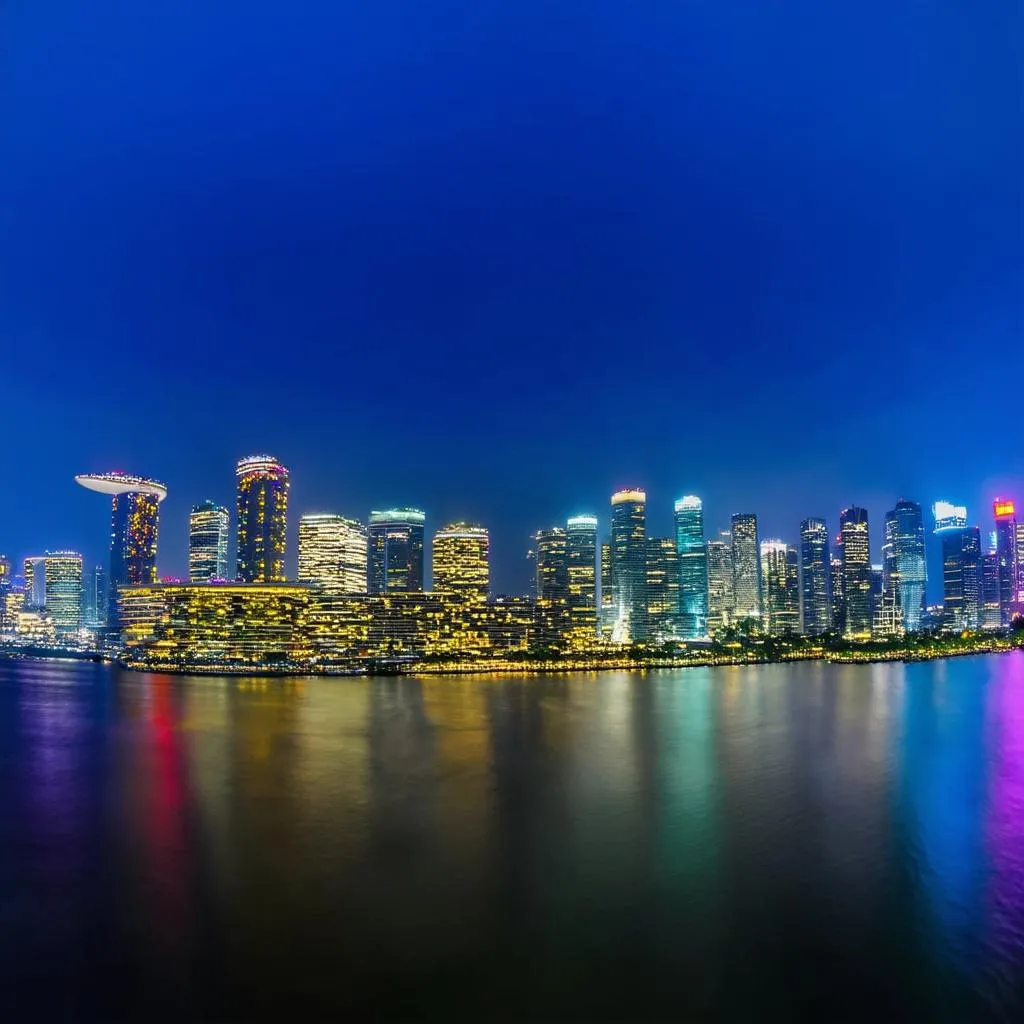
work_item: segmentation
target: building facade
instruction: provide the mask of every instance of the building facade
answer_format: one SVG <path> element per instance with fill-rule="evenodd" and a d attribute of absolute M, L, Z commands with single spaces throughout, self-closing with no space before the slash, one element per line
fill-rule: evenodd
<path fill-rule="evenodd" d="M 646 508 L 646 493 L 638 489 L 624 489 L 611 496 L 611 588 L 615 619 L 612 634 L 613 641 L 621 643 L 643 642 L 647 639 Z"/>
<path fill-rule="evenodd" d="M 843 510 L 840 514 L 840 530 L 842 539 L 844 623 L 843 634 L 846 639 L 863 640 L 871 638 L 873 619 L 872 586 L 868 514 L 866 509 L 854 506 Z"/>
<path fill-rule="evenodd" d="M 368 530 L 369 540 L 369 589 L 371 593 L 402 593 L 423 592 L 424 586 L 425 513 L 413 507 L 371 511 Z"/>
<path fill-rule="evenodd" d="M 734 514 L 731 519 L 732 555 L 734 587 L 735 617 L 737 621 L 760 618 L 762 614 L 761 569 L 757 516 L 753 514 Z"/>
<path fill-rule="evenodd" d="M 1016 519 L 1015 506 L 1013 501 L 998 498 L 992 503 L 996 528 L 996 554 L 998 574 L 1000 617 L 1001 625 L 1008 626 L 1019 609 L 1018 588 L 1018 579 L 1021 568 L 1018 564 L 1017 541 L 1018 525 Z"/>
<path fill-rule="evenodd" d="M 229 510 L 207 500 L 192 508 L 189 521 L 189 578 L 191 582 L 208 582 L 212 580 L 225 580 L 229 578 L 228 553 L 230 518 Z"/>
<path fill-rule="evenodd" d="M 44 586 L 44 606 L 52 620 L 55 631 L 60 636 L 77 632 L 82 625 L 83 586 L 82 554 L 69 551 L 47 552 L 43 560 Z"/>
<path fill-rule="evenodd" d="M 298 581 L 305 583 L 315 583 L 332 593 L 367 593 L 367 528 L 358 521 L 334 514 L 310 514 L 300 517 L 298 529 Z"/>
<path fill-rule="evenodd" d="M 922 629 L 926 605 L 926 587 L 927 577 L 924 522 L 921 506 L 915 502 L 901 499 L 886 516 L 887 542 L 891 531 L 891 553 L 885 581 L 886 593 L 892 592 L 899 614 L 902 631 L 913 633 Z"/>
<path fill-rule="evenodd" d="M 449 525 L 436 532 L 433 539 L 432 562 L 432 590 L 438 593 L 456 595 L 472 601 L 487 601 L 490 588 L 490 548 L 488 531 L 482 526 L 461 522 Z"/>
<path fill-rule="evenodd" d="M 708 583 L 708 632 L 713 635 L 717 632 L 733 624 L 735 607 L 731 533 L 723 531 L 718 538 L 708 540 L 706 547 L 707 553 Z"/>
<path fill-rule="evenodd" d="M 244 457 L 236 464 L 236 529 L 237 573 L 238 581 L 268 583 L 284 581 L 290 475 L 286 467 L 272 456 L 263 454 Z"/>
<path fill-rule="evenodd" d="M 569 628 L 573 645 L 580 648 L 593 646 L 597 633 L 597 537 L 598 521 L 595 516 L 580 515 L 568 518 L 566 530 L 567 538 L 567 574 L 568 580 Z"/>
<path fill-rule="evenodd" d="M 683 497 L 675 502 L 675 538 L 679 564 L 679 589 L 678 636 L 682 639 L 696 640 L 708 636 L 708 560 L 704 532 L 703 512 L 701 499 L 692 495 Z"/>
<path fill-rule="evenodd" d="M 678 634 L 678 620 L 680 601 L 680 559 L 676 538 L 647 538 L 645 563 L 646 583 L 646 638 L 650 643 L 660 644 L 676 639 Z"/>
<path fill-rule="evenodd" d="M 760 541 L 761 574 L 763 593 L 762 621 L 765 632 L 778 636 L 795 634 L 799 631 L 800 625 L 798 566 L 795 550 L 791 550 L 785 543 L 777 540 Z"/>
<path fill-rule="evenodd" d="M 825 519 L 811 517 L 803 520 L 800 525 L 800 607 L 801 631 L 804 635 L 817 636 L 827 633 L 832 627 L 829 538 Z"/>
<path fill-rule="evenodd" d="M 940 500 L 934 504 L 935 532 L 941 542 L 943 573 L 943 601 L 942 628 L 949 631 L 977 630 L 981 627 L 983 596 L 983 570 L 980 528 L 967 526 L 967 507 Z"/>

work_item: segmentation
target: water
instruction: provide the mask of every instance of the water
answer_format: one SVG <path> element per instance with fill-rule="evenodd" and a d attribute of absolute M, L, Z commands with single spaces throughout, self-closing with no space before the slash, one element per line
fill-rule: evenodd
<path fill-rule="evenodd" d="M 528 678 L 229 680 L 122 674 L 104 666 L 0 661 L 0 1012 L 5 1020 L 308 1016 L 324 1013 L 424 1019 L 1024 1020 L 1024 654 L 915 665 L 833 666 L 815 664 Z"/>

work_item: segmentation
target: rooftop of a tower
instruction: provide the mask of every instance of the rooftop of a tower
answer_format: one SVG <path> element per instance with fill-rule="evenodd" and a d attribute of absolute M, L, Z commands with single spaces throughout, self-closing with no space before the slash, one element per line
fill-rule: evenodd
<path fill-rule="evenodd" d="M 236 476 L 240 477 L 253 473 L 267 473 L 288 477 L 289 470 L 273 456 L 268 454 L 254 454 L 240 458 L 236 465 Z"/>
<path fill-rule="evenodd" d="M 139 493 L 153 495 L 161 502 L 167 495 L 167 488 L 165 484 L 156 480 L 118 471 L 99 474 L 80 474 L 75 477 L 76 482 L 87 489 L 113 496 L 128 493 Z"/>

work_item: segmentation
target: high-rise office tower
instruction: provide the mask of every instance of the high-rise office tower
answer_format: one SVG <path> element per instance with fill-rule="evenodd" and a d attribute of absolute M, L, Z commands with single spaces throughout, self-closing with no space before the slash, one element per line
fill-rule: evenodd
<path fill-rule="evenodd" d="M 0 554 L 0 585 L 10 584 L 11 581 L 12 571 L 10 559 L 6 555 Z"/>
<path fill-rule="evenodd" d="M 679 565 L 679 601 L 678 634 L 681 639 L 698 639 L 707 636 L 708 594 L 708 570 L 701 499 L 695 496 L 685 496 L 675 502 L 675 536 Z"/>
<path fill-rule="evenodd" d="M 828 632 L 832 624 L 829 542 L 827 527 L 824 519 L 811 517 L 802 521 L 800 525 L 800 574 L 801 630 L 805 635 L 814 636 Z"/>
<path fill-rule="evenodd" d="M 873 617 L 868 515 L 867 510 L 855 506 L 843 510 L 840 515 L 840 530 L 842 538 L 843 578 L 843 592 L 845 616 L 843 635 L 848 639 L 868 639 L 871 635 Z"/>
<path fill-rule="evenodd" d="M 371 511 L 369 523 L 369 588 L 371 593 L 421 592 L 424 588 L 424 563 L 425 513 L 413 507 Z"/>
<path fill-rule="evenodd" d="M 107 583 L 107 574 L 103 566 L 98 565 L 93 567 L 91 571 L 85 574 L 83 582 L 85 593 L 83 604 L 84 612 L 84 624 L 88 629 L 97 630 L 106 626 L 108 606 Z"/>
<path fill-rule="evenodd" d="M 81 618 L 83 595 L 82 556 L 75 551 L 47 552 L 43 560 L 44 586 L 44 605 L 52 620 L 54 627 L 60 636 L 75 632 L 81 628 Z"/>
<path fill-rule="evenodd" d="M 707 553 L 708 587 L 708 631 L 712 634 L 732 624 L 735 609 L 731 534 L 724 530 L 717 539 L 708 540 L 706 547 Z"/>
<path fill-rule="evenodd" d="M 757 517 L 753 514 L 734 514 L 731 519 L 732 553 L 734 584 L 735 616 L 738 622 L 748 618 L 759 618 L 762 613 L 761 584 L 761 572 Z"/>
<path fill-rule="evenodd" d="M 432 591 L 456 595 L 475 601 L 485 601 L 489 594 L 490 576 L 488 531 L 483 527 L 463 522 L 449 525 L 436 532 L 433 539 L 432 562 Z"/>
<path fill-rule="evenodd" d="M 280 582 L 285 580 L 285 561 L 288 502 L 290 479 L 288 470 L 272 456 L 263 454 L 244 457 L 236 464 L 236 508 L 237 576 L 240 582 Z"/>
<path fill-rule="evenodd" d="M 1000 564 L 998 550 L 993 550 L 982 555 L 981 577 L 982 581 L 982 603 L 980 623 L 982 629 L 989 630 L 1000 629 L 1003 625 L 1001 598 L 1001 584 Z"/>
<path fill-rule="evenodd" d="M 46 605 L 46 589 L 45 556 L 29 556 L 24 559 L 23 566 L 23 573 L 25 581 L 25 596 L 24 607 L 28 610 L 44 610 Z"/>
<path fill-rule="evenodd" d="M 946 501 L 939 501 L 932 507 L 935 518 L 935 532 L 941 539 L 943 568 L 943 628 L 956 631 L 980 628 L 982 609 L 982 557 L 979 527 L 968 527 L 966 506 L 952 504 Z"/>
<path fill-rule="evenodd" d="M 568 605 L 569 586 L 568 538 L 566 529 L 559 527 L 541 530 L 535 534 L 536 554 L 536 595 L 538 600 Z"/>
<path fill-rule="evenodd" d="M 611 539 L 611 586 L 615 611 L 615 625 L 613 629 L 613 640 L 624 643 L 645 641 L 647 637 L 646 610 L 646 493 L 638 489 L 625 489 L 612 494 Z"/>
<path fill-rule="evenodd" d="M 886 517 L 886 548 L 884 552 L 888 557 L 884 589 L 887 595 L 890 589 L 899 610 L 899 616 L 904 632 L 915 632 L 921 629 L 925 608 L 926 566 L 924 525 L 921 506 L 916 502 L 900 499 Z"/>
<path fill-rule="evenodd" d="M 777 540 L 765 540 L 760 542 L 761 573 L 763 602 L 762 607 L 762 620 L 765 631 L 774 635 L 796 634 L 799 628 L 799 596 L 796 555 L 795 549 L 790 558 L 790 550 L 786 544 Z"/>
<path fill-rule="evenodd" d="M 119 586 L 153 584 L 157 579 L 156 561 L 159 519 L 159 504 L 167 497 L 167 488 L 163 483 L 150 479 L 117 472 L 102 474 L 84 474 L 74 478 L 82 487 L 111 496 L 112 504 L 110 563 L 108 581 L 108 625 L 117 629 L 117 594 Z"/>
<path fill-rule="evenodd" d="M 597 629 L 597 592 L 596 565 L 598 520 L 594 516 L 580 515 L 569 518 L 567 524 L 567 568 L 570 627 L 574 640 L 582 647 L 593 642 Z"/>
<path fill-rule="evenodd" d="M 680 559 L 676 538 L 647 538 L 645 566 L 646 578 L 646 621 L 647 639 L 653 643 L 662 643 L 677 638 L 677 623 L 680 599 Z"/>
<path fill-rule="evenodd" d="M 1016 584 L 1016 604 L 1018 613 L 1024 613 L 1024 522 L 1017 522 L 1016 527 L 1016 542 L 1015 546 L 1017 571 Z"/>
<path fill-rule="evenodd" d="M 611 638 L 615 622 L 615 602 L 612 587 L 612 550 L 610 541 L 603 541 L 600 546 L 600 561 L 599 565 L 600 579 L 600 632 L 605 639 Z"/>
<path fill-rule="evenodd" d="M 329 593 L 361 594 L 367 592 L 367 529 L 361 522 L 333 514 L 310 514 L 300 517 L 298 529 L 298 578 L 300 582 L 316 583 Z"/>
<path fill-rule="evenodd" d="M 228 510 L 208 500 L 192 508 L 189 523 L 189 577 L 191 582 L 208 582 L 212 580 L 224 580 L 228 578 L 228 566 L 229 514 Z"/>
<path fill-rule="evenodd" d="M 996 527 L 996 548 L 999 588 L 1000 620 L 1002 625 L 1006 626 L 1010 624 L 1018 608 L 1018 579 L 1019 571 L 1017 551 L 1017 526 L 1014 501 L 998 498 L 994 501 L 993 508 Z"/>

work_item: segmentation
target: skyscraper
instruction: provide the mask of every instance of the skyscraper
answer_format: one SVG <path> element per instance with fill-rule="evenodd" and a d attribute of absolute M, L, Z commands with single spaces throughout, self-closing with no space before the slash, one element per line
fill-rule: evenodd
<path fill-rule="evenodd" d="M 603 541 L 600 546 L 600 562 L 599 566 L 600 576 L 600 632 L 605 639 L 611 639 L 615 623 L 615 601 L 612 588 L 612 551 L 610 541 Z"/>
<path fill-rule="evenodd" d="M 915 632 L 921 629 L 925 606 L 926 569 L 925 538 L 922 510 L 918 503 L 901 499 L 886 516 L 886 537 L 888 557 L 884 587 L 887 593 L 891 589 L 903 628 L 907 632 Z"/>
<path fill-rule="evenodd" d="M 311 514 L 300 517 L 298 531 L 298 581 L 320 584 L 327 593 L 358 594 L 367 592 L 367 529 L 362 523 L 336 514 Z"/>
<path fill-rule="evenodd" d="M 432 591 L 461 596 L 474 601 L 485 601 L 489 595 L 490 577 L 489 554 L 489 535 L 485 527 L 462 522 L 452 524 L 437 531 L 434 536 L 432 555 Z"/>
<path fill-rule="evenodd" d="M 867 510 L 855 506 L 843 510 L 840 515 L 840 530 L 842 538 L 843 578 L 843 590 L 845 617 L 843 635 L 848 639 L 868 639 L 871 635 L 873 615 L 871 587 L 872 589 L 868 516 Z"/>
<path fill-rule="evenodd" d="M 1010 624 L 1018 608 L 1018 578 L 1019 572 L 1017 548 L 1017 526 L 1014 501 L 997 498 L 994 502 L 993 509 L 996 526 L 996 553 L 999 592 L 1000 620 L 1003 627 Z"/>
<path fill-rule="evenodd" d="M 1003 625 L 1001 599 L 1001 580 L 999 556 L 997 550 L 982 554 L 982 566 L 981 570 L 982 584 L 982 605 L 980 625 L 982 629 L 991 630 L 1000 629 Z"/>
<path fill-rule="evenodd" d="M 568 596 L 571 635 L 578 646 L 587 646 L 593 643 L 597 629 L 597 609 L 596 564 L 598 519 L 594 516 L 581 515 L 568 518 L 567 527 L 567 550 Z"/>
<path fill-rule="evenodd" d="M 978 527 L 967 527 L 967 507 L 940 500 L 934 504 L 935 532 L 941 539 L 943 567 L 943 628 L 951 631 L 976 630 L 981 626 L 983 588 L 980 531 Z"/>
<path fill-rule="evenodd" d="M 25 608 L 31 610 L 41 610 L 45 608 L 46 602 L 46 589 L 45 556 L 31 556 L 25 558 L 23 564 L 23 573 L 25 580 Z"/>
<path fill-rule="evenodd" d="M 646 538 L 646 621 L 647 639 L 654 643 L 663 643 L 676 638 L 680 598 L 680 559 L 676 538 Z"/>
<path fill-rule="evenodd" d="M 224 580 L 228 578 L 228 551 L 229 511 L 208 500 L 192 508 L 189 523 L 189 577 L 192 582 L 207 582 L 211 580 Z"/>
<path fill-rule="evenodd" d="M 611 549 L 611 587 L 616 619 L 612 638 L 617 642 L 641 642 L 647 639 L 646 610 L 646 493 L 638 489 L 625 489 L 612 494 Z"/>
<path fill-rule="evenodd" d="M 799 628 L 799 592 L 797 578 L 796 551 L 790 559 L 790 550 L 786 544 L 777 540 L 765 540 L 760 542 L 761 573 L 763 597 L 762 618 L 765 631 L 773 635 L 795 634 Z"/>
<path fill-rule="evenodd" d="M 757 516 L 753 514 L 734 514 L 731 519 L 732 551 L 734 586 L 735 616 L 737 621 L 760 618 L 762 611 L 761 586 L 761 572 Z"/>
<path fill-rule="evenodd" d="M 82 556 L 75 551 L 47 552 L 43 560 L 44 580 L 44 605 L 59 636 L 75 632 L 81 628 L 81 616 L 83 597 Z"/>
<path fill-rule="evenodd" d="M 800 523 L 800 541 L 801 632 L 809 636 L 816 636 L 828 632 L 832 625 L 830 581 L 830 564 L 828 532 L 825 520 L 820 518 L 807 518 Z"/>
<path fill-rule="evenodd" d="M 536 599 L 567 606 L 569 593 L 568 538 L 566 528 L 554 527 L 549 529 L 537 531 L 535 536 L 536 550 Z"/>
<path fill-rule="evenodd" d="M 289 484 L 289 471 L 271 455 L 251 455 L 239 460 L 236 467 L 237 499 L 236 503 L 237 575 L 240 582 L 279 582 L 285 580 L 285 560 Z"/>
<path fill-rule="evenodd" d="M 371 511 L 369 523 L 369 587 L 371 593 L 421 592 L 424 587 L 425 512 L 413 507 Z"/>
<path fill-rule="evenodd" d="M 162 482 L 118 472 L 102 474 L 84 474 L 74 478 L 82 487 L 112 496 L 110 564 L 108 583 L 108 625 L 118 629 L 117 591 L 119 587 L 154 583 L 157 579 L 156 559 L 159 521 L 159 504 L 167 497 L 167 488 Z"/>
<path fill-rule="evenodd" d="M 83 585 L 85 590 L 84 605 L 84 624 L 88 629 L 97 630 L 106 626 L 108 609 L 107 576 L 106 571 L 102 565 L 96 565 L 84 578 Z"/>
<path fill-rule="evenodd" d="M 685 496 L 675 502 L 675 537 L 679 566 L 679 604 L 678 633 L 681 639 L 698 639 L 707 636 L 708 594 L 708 565 L 704 534 L 703 513 L 701 499 L 695 496 Z"/>
<path fill-rule="evenodd" d="M 708 540 L 706 547 L 707 553 L 708 583 L 708 631 L 712 634 L 732 624 L 735 607 L 731 533 L 723 530 L 718 539 Z"/>

